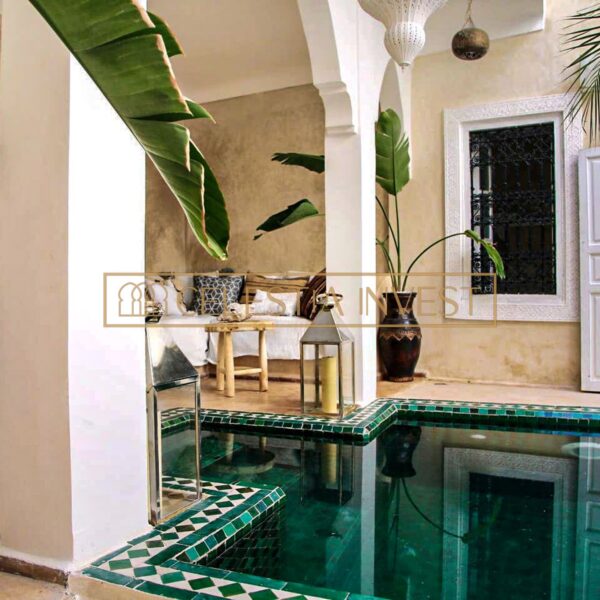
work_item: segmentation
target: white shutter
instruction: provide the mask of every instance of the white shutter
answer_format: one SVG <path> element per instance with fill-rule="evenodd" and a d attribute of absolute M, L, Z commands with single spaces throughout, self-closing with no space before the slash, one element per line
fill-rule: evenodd
<path fill-rule="evenodd" d="M 580 152 L 579 157 L 580 234 L 580 278 L 581 310 L 581 390 L 600 392 L 600 148 L 593 148 Z"/>

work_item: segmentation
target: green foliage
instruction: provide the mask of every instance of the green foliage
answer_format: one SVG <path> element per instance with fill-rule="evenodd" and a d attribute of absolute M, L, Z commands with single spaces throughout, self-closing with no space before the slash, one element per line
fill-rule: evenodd
<path fill-rule="evenodd" d="M 497 276 L 503 279 L 506 277 L 504 265 L 503 261 L 499 252 L 493 245 L 492 243 L 482 238 L 475 232 L 471 230 L 466 230 L 464 233 L 467 237 L 479 244 L 483 247 L 492 262 L 493 262 Z"/>
<path fill-rule="evenodd" d="M 292 224 L 309 217 L 319 216 L 318 209 L 307 199 L 302 199 L 290 205 L 284 210 L 272 215 L 260 225 L 257 227 L 257 231 L 262 231 L 263 233 L 259 233 L 254 236 L 254 240 L 258 239 L 265 233 L 277 230 Z"/>
<path fill-rule="evenodd" d="M 310 171 L 317 173 L 323 173 L 325 169 L 325 159 L 324 155 L 317 155 L 298 153 L 276 153 L 272 156 L 272 160 L 285 165 L 296 166 L 300 166 Z"/>
<path fill-rule="evenodd" d="M 567 19 L 568 23 L 562 47 L 563 51 L 577 53 L 576 57 L 568 64 L 565 70 L 570 84 L 568 91 L 574 93 L 568 109 L 569 119 L 581 113 L 585 129 L 589 134 L 592 141 L 596 141 L 600 132 L 600 3 L 596 3 L 591 6 L 579 11 Z"/>
<path fill-rule="evenodd" d="M 380 113 L 376 128 L 375 138 L 376 154 L 376 180 L 389 194 L 396 196 L 408 182 L 410 178 L 409 166 L 410 160 L 408 139 L 402 131 L 402 126 L 400 118 L 394 110 L 388 109 Z"/>
<path fill-rule="evenodd" d="M 224 199 L 215 177 L 200 151 L 192 141 L 188 129 L 175 121 L 211 117 L 206 110 L 183 96 L 174 77 L 169 57 L 183 52 L 164 20 L 147 12 L 134 0 L 30 0 L 87 72 L 142 146 L 179 202 L 197 239 L 210 255 L 219 259 L 226 259 L 229 239 L 229 222 Z"/>

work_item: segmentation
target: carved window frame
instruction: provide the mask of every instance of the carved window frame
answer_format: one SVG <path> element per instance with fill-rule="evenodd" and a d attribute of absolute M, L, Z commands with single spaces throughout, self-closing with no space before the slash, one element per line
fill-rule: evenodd
<path fill-rule="evenodd" d="M 481 320 L 574 322 L 579 321 L 577 161 L 583 138 L 580 119 L 567 120 L 569 97 L 563 94 L 489 104 L 459 109 L 444 110 L 445 164 L 445 235 L 471 229 L 470 167 L 469 131 L 505 127 L 553 121 L 555 137 L 556 227 L 556 294 L 549 295 L 525 294 L 502 294 L 490 296 L 471 294 L 471 241 L 464 236 L 452 238 L 445 243 L 445 286 L 458 296 L 458 306 L 448 302 L 445 308 L 446 318 Z"/>

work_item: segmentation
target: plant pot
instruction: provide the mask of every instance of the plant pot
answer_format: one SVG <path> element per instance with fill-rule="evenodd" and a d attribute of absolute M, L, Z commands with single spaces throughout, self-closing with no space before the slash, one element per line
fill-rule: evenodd
<path fill-rule="evenodd" d="M 380 356 L 386 371 L 386 378 L 391 381 L 398 382 L 408 382 L 413 380 L 416 366 L 419 358 L 422 338 L 421 330 L 413 312 L 413 304 L 416 294 L 411 292 L 383 293 L 386 304 L 386 314 L 381 324 L 386 326 L 378 328 L 378 344 Z"/>

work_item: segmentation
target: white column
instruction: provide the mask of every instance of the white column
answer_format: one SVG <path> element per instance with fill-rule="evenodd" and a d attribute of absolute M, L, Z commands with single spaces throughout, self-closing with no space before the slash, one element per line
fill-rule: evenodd
<path fill-rule="evenodd" d="M 3 211 L 0 235 L 0 262 L 5 283 L 1 296 L 0 377 L 0 554 L 64 569 L 76 568 L 147 528 L 144 338 L 141 329 L 112 330 L 103 328 L 102 301 L 103 272 L 114 271 L 144 271 L 144 155 L 114 112 L 31 5 L 21 0 L 4 2 L 2 49 L 0 71 L 0 119 L 2 142 L 0 189 Z"/>
<path fill-rule="evenodd" d="M 360 326 L 353 329 L 356 341 L 356 388 L 359 404 L 368 403 L 376 397 L 376 349 L 375 312 L 371 309 L 368 315 L 361 306 L 360 295 L 368 287 L 375 291 L 376 248 L 375 243 L 375 166 L 374 131 L 383 76 L 389 58 L 382 44 L 382 25 L 363 12 L 357 3 L 344 0 L 300 0 L 299 5 L 310 54 L 314 85 L 320 90 L 325 108 L 326 134 L 325 144 L 326 162 L 326 265 L 328 273 L 357 273 L 353 276 L 328 276 L 328 285 L 344 295 L 343 308 L 345 322 Z"/>

